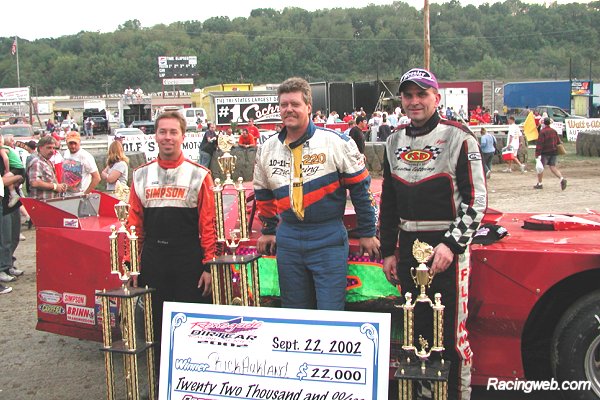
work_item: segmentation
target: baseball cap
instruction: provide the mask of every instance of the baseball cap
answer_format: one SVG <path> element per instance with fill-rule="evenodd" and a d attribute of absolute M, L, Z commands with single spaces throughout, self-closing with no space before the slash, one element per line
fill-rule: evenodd
<path fill-rule="evenodd" d="M 80 142 L 80 136 L 79 132 L 75 131 L 72 131 L 68 132 L 65 139 L 66 141 L 66 143 L 75 142 Z"/>
<path fill-rule="evenodd" d="M 124 138 L 124 135 L 118 132 L 114 134 L 114 140 L 119 140 Z"/>
<path fill-rule="evenodd" d="M 35 150 L 37 145 L 35 141 L 33 140 L 31 140 L 26 143 L 26 146 L 33 150 Z"/>
<path fill-rule="evenodd" d="M 400 85 L 399 90 L 401 91 L 403 85 L 407 82 L 412 82 L 416 84 L 423 89 L 433 88 L 437 89 L 439 88 L 437 80 L 433 73 L 425 69 L 421 68 L 413 68 L 405 73 L 400 79 Z"/>
<path fill-rule="evenodd" d="M 478 244 L 487 245 L 495 243 L 503 238 L 508 235 L 508 231 L 503 227 L 499 225 L 491 224 L 484 224 L 476 232 L 473 237 L 472 244 Z"/>

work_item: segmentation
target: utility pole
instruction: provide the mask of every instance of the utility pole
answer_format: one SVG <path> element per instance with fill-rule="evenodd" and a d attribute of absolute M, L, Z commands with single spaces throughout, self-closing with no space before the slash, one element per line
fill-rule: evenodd
<path fill-rule="evenodd" d="M 102 85 L 105 89 L 106 97 L 108 97 L 108 88 L 110 87 L 110 83 L 108 82 L 103 83 Z"/>
<path fill-rule="evenodd" d="M 424 13 L 424 68 L 428 70 L 430 69 L 430 41 L 429 6 L 429 0 L 424 0 L 423 15 Z"/>

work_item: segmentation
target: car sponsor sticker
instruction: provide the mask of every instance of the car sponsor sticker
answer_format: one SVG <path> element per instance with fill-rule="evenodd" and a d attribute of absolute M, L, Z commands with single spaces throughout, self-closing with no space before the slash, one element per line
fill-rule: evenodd
<path fill-rule="evenodd" d="M 43 302 L 51 304 L 56 304 L 60 303 L 62 298 L 61 294 L 55 291 L 51 290 L 42 290 L 38 292 L 38 298 Z"/>
<path fill-rule="evenodd" d="M 38 310 L 43 313 L 57 315 L 61 315 L 65 314 L 65 308 L 59 305 L 41 304 L 39 305 L 38 306 Z"/>
<path fill-rule="evenodd" d="M 82 305 L 83 307 L 86 303 L 86 296 L 82 294 L 77 294 L 69 293 L 65 292 L 64 294 L 63 292 L 63 302 L 66 304 Z"/>
<path fill-rule="evenodd" d="M 63 221 L 63 227 L 68 228 L 77 228 L 79 227 L 78 220 L 77 218 L 64 218 Z"/>
<path fill-rule="evenodd" d="M 95 313 L 94 308 L 77 306 L 75 305 L 67 304 L 66 309 L 66 314 L 67 320 L 84 324 L 95 325 Z"/>

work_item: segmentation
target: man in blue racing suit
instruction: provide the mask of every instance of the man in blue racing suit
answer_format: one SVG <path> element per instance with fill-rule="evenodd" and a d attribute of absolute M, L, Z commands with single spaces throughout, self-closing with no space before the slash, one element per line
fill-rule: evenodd
<path fill-rule="evenodd" d="M 277 244 L 277 259 L 282 306 L 289 308 L 344 310 L 347 277 L 348 238 L 343 219 L 348 190 L 358 218 L 358 226 L 355 232 L 360 238 L 361 252 L 366 252 L 372 257 L 379 257 L 379 241 L 376 237 L 376 205 L 369 190 L 370 176 L 365 166 L 365 160 L 350 137 L 335 131 L 317 127 L 311 122 L 312 98 L 309 83 L 300 78 L 291 78 L 279 85 L 278 94 L 281 117 L 285 127 L 279 134 L 270 138 L 257 150 L 254 177 L 254 186 L 259 217 L 263 225 L 262 234 L 257 243 L 258 250 L 262 253 L 274 254 Z"/>

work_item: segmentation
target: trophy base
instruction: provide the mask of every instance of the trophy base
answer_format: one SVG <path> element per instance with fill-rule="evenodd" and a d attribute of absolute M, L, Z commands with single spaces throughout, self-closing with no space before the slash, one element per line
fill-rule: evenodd
<path fill-rule="evenodd" d="M 422 381 L 448 381 L 450 364 L 450 361 L 445 360 L 443 364 L 438 360 L 429 360 L 425 361 L 425 370 L 422 370 L 422 364 L 420 360 L 416 359 L 415 360 L 411 359 L 411 361 L 401 360 L 396 363 L 397 369 L 394 375 L 395 380 L 396 379 Z"/>
<path fill-rule="evenodd" d="M 250 254 L 248 255 L 223 255 L 215 258 L 207 263 L 209 265 L 215 265 L 219 266 L 235 264 L 248 264 L 262 257 L 260 254 Z"/>

